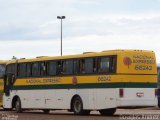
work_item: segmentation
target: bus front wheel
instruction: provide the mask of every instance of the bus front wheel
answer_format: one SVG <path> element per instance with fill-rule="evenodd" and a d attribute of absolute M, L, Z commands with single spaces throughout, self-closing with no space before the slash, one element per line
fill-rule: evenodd
<path fill-rule="evenodd" d="M 17 113 L 21 113 L 22 111 L 21 104 L 21 100 L 18 98 L 15 103 L 15 109 Z"/>
<path fill-rule="evenodd" d="M 107 109 L 99 110 L 100 114 L 104 116 L 110 116 L 114 115 L 115 111 L 116 113 L 116 108 L 109 108 L 111 109 Z"/>
<path fill-rule="evenodd" d="M 88 115 L 90 112 L 90 110 L 83 110 L 83 103 L 80 97 L 78 96 L 73 99 L 72 108 L 75 115 Z"/>

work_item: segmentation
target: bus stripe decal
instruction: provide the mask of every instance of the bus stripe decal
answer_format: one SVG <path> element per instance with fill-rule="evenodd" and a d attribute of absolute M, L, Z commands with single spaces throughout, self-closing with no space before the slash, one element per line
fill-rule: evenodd
<path fill-rule="evenodd" d="M 135 83 L 137 82 L 133 83 L 128 83 L 124 82 L 126 83 L 100 83 L 96 84 L 98 83 L 93 83 L 79 84 L 73 85 L 75 84 L 62 84 L 46 85 L 22 85 L 14 86 L 10 89 L 15 90 L 23 90 L 38 89 L 73 89 L 78 88 L 76 89 L 92 88 L 157 88 L 157 83 Z"/>

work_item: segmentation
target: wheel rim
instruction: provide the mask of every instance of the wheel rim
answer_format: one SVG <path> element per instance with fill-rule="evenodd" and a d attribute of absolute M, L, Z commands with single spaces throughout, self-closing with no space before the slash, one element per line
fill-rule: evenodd
<path fill-rule="evenodd" d="M 20 106 L 20 104 L 18 100 L 16 103 L 16 110 L 18 110 Z"/>
<path fill-rule="evenodd" d="M 81 102 L 78 100 L 76 100 L 74 104 L 74 109 L 76 113 L 77 111 L 77 113 L 81 111 L 81 106 L 82 108 Z"/>

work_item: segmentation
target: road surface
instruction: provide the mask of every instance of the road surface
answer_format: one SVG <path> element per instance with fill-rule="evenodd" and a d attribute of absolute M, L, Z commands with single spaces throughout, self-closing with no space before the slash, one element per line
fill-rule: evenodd
<path fill-rule="evenodd" d="M 86 116 L 77 116 L 70 112 L 64 111 L 50 111 L 50 113 L 49 114 L 45 114 L 40 110 L 31 110 L 25 111 L 22 113 L 17 113 L 14 111 L 6 111 L 0 110 L 0 120 L 137 120 L 141 119 L 148 120 L 160 120 L 160 109 L 156 108 L 146 108 L 142 109 L 143 108 L 139 109 L 117 109 L 117 110 L 114 116 L 102 116 L 98 113 L 100 112 L 92 111 L 90 115 Z"/>

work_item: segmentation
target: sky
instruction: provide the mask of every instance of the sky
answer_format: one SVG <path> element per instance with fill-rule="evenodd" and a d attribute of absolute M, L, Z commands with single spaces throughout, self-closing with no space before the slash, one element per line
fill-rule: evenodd
<path fill-rule="evenodd" d="M 63 55 L 73 54 L 77 54 L 82 53 L 88 51 L 95 51 L 99 52 L 104 50 L 121 49 L 134 49 L 151 50 L 155 51 L 158 63 L 160 63 L 160 0 L 0 0 L 0 59 L 11 59 L 13 55 L 19 58 L 31 58 L 39 56 L 55 56 L 60 55 L 60 20 L 56 18 L 63 15 L 67 17 L 63 21 Z"/>

